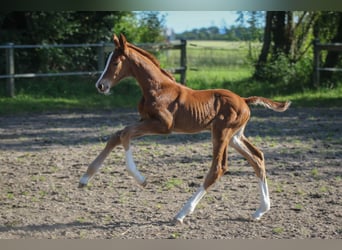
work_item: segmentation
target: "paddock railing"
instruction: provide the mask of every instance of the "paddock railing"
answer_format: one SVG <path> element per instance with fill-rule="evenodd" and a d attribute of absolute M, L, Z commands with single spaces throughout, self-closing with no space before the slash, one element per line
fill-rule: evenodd
<path fill-rule="evenodd" d="M 325 71 L 342 72 L 342 68 L 332 68 L 320 67 L 320 53 L 322 50 L 333 51 L 342 52 L 342 43 L 333 43 L 321 44 L 318 39 L 314 39 L 316 40 L 313 40 L 314 54 L 314 65 L 313 80 L 314 86 L 318 86 L 320 81 L 320 71 Z"/>
<path fill-rule="evenodd" d="M 6 45 L 0 45 L 0 49 L 6 49 L 6 75 L 0 75 L 0 79 L 6 79 L 6 96 L 15 97 L 15 79 L 18 78 L 52 77 L 61 76 L 69 76 L 92 75 L 101 74 L 104 68 L 105 62 L 105 55 L 114 49 L 114 44 L 101 42 L 96 44 L 55 44 L 33 45 L 17 45 L 13 43 L 9 43 Z M 98 49 L 97 63 L 98 69 L 97 71 L 81 71 L 65 72 L 43 73 L 15 73 L 15 49 L 34 49 L 71 48 L 77 48 L 81 47 L 97 47 Z M 180 82 L 185 85 L 186 81 L 186 72 L 187 68 L 186 51 L 186 39 L 169 43 L 152 43 L 138 44 L 138 46 L 152 53 L 164 50 L 180 50 L 180 67 L 165 69 L 168 71 L 175 74 L 180 74 Z"/>

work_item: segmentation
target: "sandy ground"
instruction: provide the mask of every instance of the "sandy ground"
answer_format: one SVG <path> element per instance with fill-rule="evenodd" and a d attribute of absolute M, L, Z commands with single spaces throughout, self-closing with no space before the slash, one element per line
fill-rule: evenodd
<path fill-rule="evenodd" d="M 0 238 L 69 239 L 157 238 L 216 239 L 278 239 L 301 238 L 342 239 L 342 170 L 342 108 L 321 109 L 299 108 L 292 107 L 283 114 L 263 109 L 252 108 L 252 118 L 246 129 L 246 134 L 265 154 L 271 199 L 271 210 L 259 221 L 251 221 L 251 215 L 259 205 L 259 189 L 252 167 L 233 149 L 229 151 L 229 171 L 210 191 L 202 200 L 192 215 L 186 218 L 184 225 L 175 225 L 171 223 L 174 216 L 201 183 L 211 164 L 211 149 L 210 134 L 155 136 L 148 136 L 133 141 L 134 158 L 139 169 L 148 179 L 148 185 L 144 189 L 138 186 L 125 170 L 124 154 L 122 147 L 116 148 L 106 160 L 103 167 L 91 181 L 86 189 L 78 189 L 78 182 L 88 165 L 103 148 L 109 135 L 129 124 L 138 120 L 138 114 L 132 109 L 93 112 L 61 112 L 0 117 Z"/>

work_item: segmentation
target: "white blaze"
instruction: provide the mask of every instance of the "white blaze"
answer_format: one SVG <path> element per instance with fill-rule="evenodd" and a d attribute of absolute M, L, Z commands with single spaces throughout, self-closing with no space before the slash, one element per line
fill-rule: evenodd
<path fill-rule="evenodd" d="M 97 85 L 102 79 L 106 71 L 107 71 L 110 64 L 111 59 L 114 53 L 115 52 L 111 52 L 111 53 L 108 58 L 106 64 L 106 65 L 101 75 L 95 85 L 96 85 L 97 88 Z"/>

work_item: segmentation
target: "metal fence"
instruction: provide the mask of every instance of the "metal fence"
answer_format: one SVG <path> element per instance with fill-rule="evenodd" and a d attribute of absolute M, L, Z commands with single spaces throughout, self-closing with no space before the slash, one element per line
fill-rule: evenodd
<path fill-rule="evenodd" d="M 9 43 L 6 45 L 1 45 L 0 49 L 6 49 L 6 75 L 0 75 L 0 79 L 6 79 L 6 90 L 7 96 L 14 97 L 15 95 L 15 79 L 18 78 L 52 77 L 59 76 L 69 76 L 92 75 L 99 74 L 103 72 L 105 61 L 105 54 L 114 49 L 114 45 L 111 43 L 106 43 L 102 42 L 95 44 L 58 44 L 52 45 L 48 44 L 44 45 L 16 45 L 13 43 Z M 16 49 L 34 49 L 39 48 L 43 49 L 60 48 L 79 48 L 82 47 L 98 47 L 98 55 L 97 59 L 98 69 L 97 71 L 75 71 L 71 72 L 43 73 L 15 73 L 15 58 L 14 54 Z M 138 44 L 138 46 L 151 52 L 162 50 L 176 49 L 180 49 L 180 66 L 176 68 L 165 69 L 172 73 L 180 74 L 180 82 L 185 84 L 186 80 L 186 40 L 180 40 L 180 41 L 169 43 L 142 44 Z"/>
<path fill-rule="evenodd" d="M 342 68 L 328 68 L 320 67 L 320 53 L 322 50 L 333 51 L 342 52 L 342 43 L 332 43 L 322 44 L 318 42 L 320 41 L 316 39 L 313 41 L 314 51 L 314 70 L 313 81 L 315 86 L 319 86 L 320 76 L 320 71 L 325 71 L 342 72 Z"/>

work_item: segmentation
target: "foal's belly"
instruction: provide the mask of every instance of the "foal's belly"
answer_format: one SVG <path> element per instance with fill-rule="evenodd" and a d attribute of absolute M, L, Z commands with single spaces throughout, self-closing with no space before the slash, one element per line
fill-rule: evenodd
<path fill-rule="evenodd" d="M 205 130 L 209 130 L 210 128 L 211 123 L 215 116 L 215 114 L 206 113 L 202 113 L 198 112 L 197 113 L 191 112 L 185 112 L 181 114 L 179 114 L 175 117 L 174 118 L 174 123 L 173 130 L 174 132 L 187 133 L 194 133 L 199 132 Z"/>

